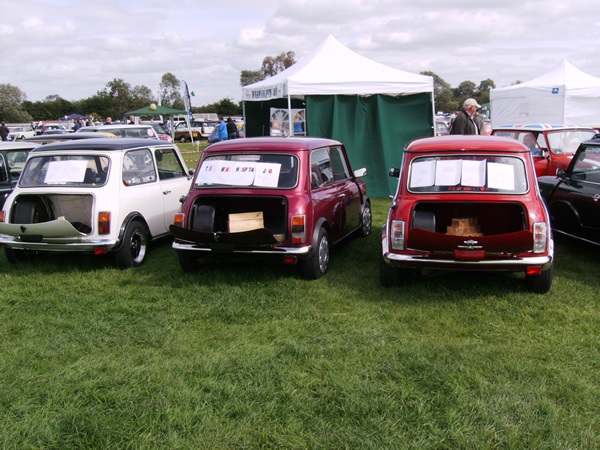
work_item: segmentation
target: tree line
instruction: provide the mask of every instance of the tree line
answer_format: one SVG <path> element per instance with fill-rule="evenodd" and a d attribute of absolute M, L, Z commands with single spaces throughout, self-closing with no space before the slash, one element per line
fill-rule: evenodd
<path fill-rule="evenodd" d="M 34 102 L 28 101 L 25 93 L 16 86 L 9 84 L 0 84 L 0 121 L 8 123 L 23 123 L 50 120 L 56 120 L 71 114 L 76 113 L 92 117 L 98 121 L 103 121 L 106 117 L 119 118 L 123 117 L 126 112 L 142 108 L 157 102 L 161 105 L 177 109 L 185 109 L 183 97 L 181 93 L 182 82 L 172 73 L 165 73 L 162 77 L 157 97 L 147 86 L 133 86 L 122 79 L 116 78 L 109 82 L 93 96 L 72 102 L 57 95 L 49 95 L 43 100 Z M 192 113 L 213 112 L 222 115 L 241 115 L 241 102 L 237 104 L 227 97 L 215 103 L 199 107 L 192 107 Z"/>
<path fill-rule="evenodd" d="M 10 84 L 0 84 L 0 121 L 11 123 L 21 123 L 57 119 L 75 113 L 86 115 L 100 121 L 107 117 L 120 118 L 128 111 L 139 109 L 158 101 L 161 105 L 178 109 L 184 109 L 184 99 L 181 93 L 182 83 L 173 73 L 165 73 L 160 80 L 158 96 L 154 96 L 150 88 L 143 85 L 133 87 L 122 79 L 116 78 L 109 82 L 93 96 L 75 101 L 68 101 L 57 95 L 48 95 L 44 100 L 33 102 L 27 100 L 26 94 L 17 87 Z M 464 81 L 454 88 L 432 71 L 422 71 L 422 75 L 433 76 L 436 111 L 450 113 L 461 110 L 463 101 L 470 97 L 475 98 L 479 104 L 489 103 L 490 88 L 496 88 L 492 79 L 486 79 L 477 84 L 471 81 Z M 289 51 L 276 56 L 264 57 L 260 70 L 241 70 L 240 85 L 245 86 L 268 78 L 286 69 L 295 63 L 295 52 Z M 242 114 L 242 102 L 235 103 L 231 98 L 223 98 L 217 102 L 199 107 L 192 107 L 192 113 L 214 113 L 225 116 Z"/>

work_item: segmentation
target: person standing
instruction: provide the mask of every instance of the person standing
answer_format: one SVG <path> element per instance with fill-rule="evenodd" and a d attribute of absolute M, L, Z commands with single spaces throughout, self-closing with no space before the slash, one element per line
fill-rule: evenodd
<path fill-rule="evenodd" d="M 481 107 L 474 98 L 469 98 L 464 101 L 462 111 L 458 113 L 456 118 L 453 123 L 449 133 L 451 135 L 475 135 L 480 134 L 479 129 L 473 118 L 477 115 L 477 109 Z"/>
<path fill-rule="evenodd" d="M 8 140 L 8 136 L 10 132 L 10 131 L 4 122 L 2 122 L 2 123 L 0 126 L 0 136 L 3 142 Z"/>
<path fill-rule="evenodd" d="M 228 139 L 235 139 L 239 137 L 237 127 L 234 121 L 229 117 L 226 124 L 227 129 Z"/>
<path fill-rule="evenodd" d="M 228 138 L 227 127 L 224 121 L 222 116 L 219 117 L 218 133 L 218 137 L 219 141 L 227 140 Z"/>
<path fill-rule="evenodd" d="M 75 132 L 79 130 L 79 129 L 83 127 L 83 123 L 81 118 L 78 118 L 74 126 L 74 130 Z"/>
<path fill-rule="evenodd" d="M 107 117 L 105 123 L 104 121 L 104 125 L 110 125 L 112 124 L 112 120 L 111 117 Z"/>

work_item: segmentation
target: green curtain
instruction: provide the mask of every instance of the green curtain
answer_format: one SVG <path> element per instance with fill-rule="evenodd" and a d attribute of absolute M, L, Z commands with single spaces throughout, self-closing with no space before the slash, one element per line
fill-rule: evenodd
<path fill-rule="evenodd" d="M 307 135 L 336 139 L 344 143 L 353 169 L 364 167 L 368 168 L 368 176 L 363 178 L 367 185 L 369 197 L 385 197 L 396 192 L 397 179 L 388 176 L 389 167 L 400 167 L 404 148 L 407 143 L 416 138 L 434 135 L 433 126 L 433 108 L 429 92 L 411 95 L 394 97 L 386 95 L 358 96 L 344 95 L 306 96 Z"/>
<path fill-rule="evenodd" d="M 270 134 L 270 109 L 275 108 L 288 109 L 288 102 L 287 97 L 283 99 L 276 99 L 265 101 L 251 101 L 245 102 L 245 111 L 247 119 L 245 126 L 246 137 L 269 136 Z M 292 108 L 305 108 L 305 104 L 303 100 L 295 99 L 291 99 Z"/>

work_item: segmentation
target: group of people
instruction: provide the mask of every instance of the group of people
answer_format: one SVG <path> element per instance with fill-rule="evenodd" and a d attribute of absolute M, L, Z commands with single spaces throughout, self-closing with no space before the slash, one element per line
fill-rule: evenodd
<path fill-rule="evenodd" d="M 224 119 L 220 115 L 219 120 L 218 131 L 215 137 L 214 142 L 222 141 L 224 140 L 235 139 L 240 137 L 239 131 L 234 121 L 229 117 L 225 123 Z"/>

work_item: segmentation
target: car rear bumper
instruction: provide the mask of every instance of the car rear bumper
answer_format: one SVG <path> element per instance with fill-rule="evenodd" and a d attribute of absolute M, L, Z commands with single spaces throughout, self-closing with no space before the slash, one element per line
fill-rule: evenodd
<path fill-rule="evenodd" d="M 542 256 L 520 257 L 507 257 L 495 259 L 490 258 L 469 260 L 465 259 L 457 260 L 450 257 L 444 258 L 427 256 L 426 254 L 412 254 L 394 253 L 383 251 L 383 257 L 386 263 L 395 267 L 404 268 L 433 269 L 468 270 L 483 270 L 522 271 L 533 266 L 541 266 L 542 270 L 546 270 L 552 265 L 554 258 L 554 245 L 553 240 L 550 240 L 548 253 Z M 388 248 L 386 237 L 382 242 L 382 248 Z"/>
<path fill-rule="evenodd" d="M 37 251 L 60 252 L 93 252 L 100 247 L 105 248 L 109 252 L 121 242 L 118 240 L 83 240 L 68 242 L 46 239 L 40 242 L 26 242 L 22 241 L 18 238 L 14 238 L 10 236 L 0 235 L 0 243 L 11 248 L 17 249 Z"/>
<path fill-rule="evenodd" d="M 203 247 L 193 243 L 184 243 L 175 241 L 172 246 L 176 250 L 197 252 L 202 253 L 209 253 L 227 255 L 225 254 L 256 255 L 291 256 L 295 256 L 302 257 L 308 255 L 311 251 L 312 246 L 298 247 L 270 247 L 258 249 L 259 248 L 244 248 L 228 247 L 224 246 L 220 247 L 216 246 L 211 247 Z"/>

